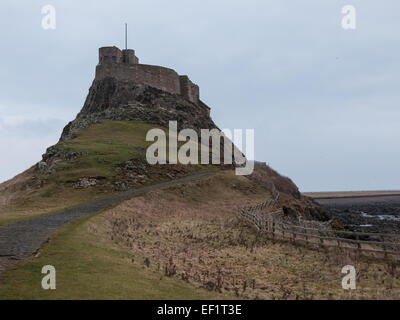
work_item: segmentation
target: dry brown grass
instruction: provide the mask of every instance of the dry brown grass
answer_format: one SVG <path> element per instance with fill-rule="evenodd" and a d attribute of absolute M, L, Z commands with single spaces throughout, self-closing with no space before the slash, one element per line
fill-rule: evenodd
<path fill-rule="evenodd" d="M 31 168 L 16 176 L 12 179 L 0 184 L 0 208 L 9 205 L 13 199 L 23 196 L 28 195 L 34 189 L 30 182 L 32 180 L 33 172 L 33 168 Z"/>
<path fill-rule="evenodd" d="M 314 250 L 283 242 L 274 242 L 258 234 L 254 230 L 240 222 L 236 217 L 237 205 L 249 205 L 258 203 L 267 199 L 269 195 L 267 191 L 244 177 L 238 177 L 227 171 L 199 181 L 176 185 L 167 189 L 155 191 L 128 201 L 98 217 L 88 222 L 88 231 L 107 237 L 110 240 L 129 249 L 136 263 L 144 269 L 163 272 L 165 277 L 176 277 L 197 287 L 201 287 L 223 294 L 231 294 L 239 298 L 252 299 L 331 299 L 396 298 L 400 296 L 400 273 L 397 265 L 371 260 L 346 252 L 331 250 Z M 353 291 L 344 291 L 341 287 L 341 268 L 348 264 L 354 265 L 358 273 L 358 289 Z"/>

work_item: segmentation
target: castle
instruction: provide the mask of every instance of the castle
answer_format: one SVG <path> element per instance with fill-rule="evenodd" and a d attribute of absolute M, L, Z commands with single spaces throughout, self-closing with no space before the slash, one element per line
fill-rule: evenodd
<path fill-rule="evenodd" d="M 114 46 L 110 47 L 103 47 L 99 49 L 99 63 L 96 68 L 96 80 L 101 80 L 107 77 L 113 77 L 119 80 L 128 80 L 140 84 L 147 85 L 174 94 L 179 94 L 188 100 L 201 107 L 209 109 L 200 99 L 199 94 L 199 88 L 196 84 L 192 83 L 187 75 L 180 75 L 172 69 L 158 66 L 139 64 L 139 60 L 136 56 L 134 50 L 129 49 L 121 50 Z"/>

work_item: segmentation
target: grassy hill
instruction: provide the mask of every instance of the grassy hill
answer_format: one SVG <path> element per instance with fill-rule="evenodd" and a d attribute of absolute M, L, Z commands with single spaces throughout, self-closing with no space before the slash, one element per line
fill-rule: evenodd
<path fill-rule="evenodd" d="M 236 218 L 237 205 L 254 205 L 265 201 L 271 197 L 269 185 L 273 184 L 281 194 L 277 206 L 288 216 L 325 220 L 328 216 L 310 199 L 300 195 L 298 188 L 290 179 L 265 166 L 258 168 L 251 176 L 236 176 L 232 167 L 203 165 L 149 165 L 145 159 L 146 148 L 152 143 L 145 141 L 146 133 L 153 128 L 165 128 L 170 120 L 177 120 L 179 128 L 191 128 L 195 130 L 216 128 L 207 110 L 187 101 L 182 97 L 148 87 L 144 87 L 110 78 L 93 83 L 83 109 L 74 120 L 65 127 L 59 143 L 47 150 L 41 162 L 7 182 L 0 184 L 0 225 L 49 213 L 123 191 L 204 172 L 218 172 L 214 175 L 148 192 L 121 203 L 115 207 L 65 225 L 52 236 L 35 257 L 22 261 L 8 261 L 7 257 L 0 257 L 0 299 L 222 299 L 226 298 L 257 299 L 395 298 L 399 298 L 399 269 L 391 263 L 379 262 L 341 252 L 311 250 L 288 243 L 269 240 Z M 358 271 L 358 290 L 345 292 L 341 286 L 341 268 L 348 264 L 354 265 Z M 57 291 L 46 291 L 41 288 L 41 270 L 44 265 L 54 265 L 57 271 Z M 1 272 L 4 258 L 9 269 Z"/>
<path fill-rule="evenodd" d="M 146 133 L 151 129 L 159 126 L 138 121 L 114 121 L 106 120 L 100 123 L 93 124 L 81 130 L 77 136 L 72 139 L 60 142 L 51 148 L 57 155 L 53 165 L 51 174 L 43 174 L 33 167 L 11 180 L 0 185 L 0 225 L 6 223 L 46 213 L 58 211 L 64 208 L 130 188 L 148 185 L 178 177 L 206 171 L 218 170 L 217 168 L 205 165 L 191 166 L 178 165 L 174 166 L 149 166 L 145 160 L 146 148 L 153 142 L 146 142 Z M 82 179 L 96 180 L 96 185 L 85 188 L 76 187 Z"/>
<path fill-rule="evenodd" d="M 400 285 L 398 271 L 388 264 L 338 252 L 313 250 L 283 242 L 274 242 L 263 237 L 236 218 L 236 205 L 253 204 L 266 200 L 270 195 L 266 189 L 247 178 L 235 176 L 233 171 L 221 171 L 217 175 L 186 183 L 178 184 L 131 199 L 114 208 L 63 227 L 41 251 L 39 256 L 18 264 L 14 268 L 0 275 L 0 298 L 55 299 L 219 299 L 227 298 L 252 299 L 315 299 L 398 298 Z M 341 287 L 341 268 L 348 264 L 354 265 L 358 271 L 357 291 L 344 291 Z M 41 289 L 41 267 L 48 264 L 55 265 L 57 272 L 57 291 L 45 291 Z"/>

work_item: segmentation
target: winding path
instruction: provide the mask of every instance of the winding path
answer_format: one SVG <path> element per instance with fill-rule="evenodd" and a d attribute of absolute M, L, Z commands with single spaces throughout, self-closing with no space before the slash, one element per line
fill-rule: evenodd
<path fill-rule="evenodd" d="M 72 207 L 58 213 L 45 215 L 13 223 L 0 227 L 0 263 L 2 258 L 9 259 L 22 259 L 29 258 L 39 250 L 42 244 L 48 240 L 51 234 L 67 223 L 82 217 L 88 216 L 113 206 L 123 201 L 152 190 L 157 189 L 179 183 L 186 182 L 215 174 L 217 172 L 207 172 L 165 182 L 136 189 L 129 190 L 125 192 L 116 194 Z"/>

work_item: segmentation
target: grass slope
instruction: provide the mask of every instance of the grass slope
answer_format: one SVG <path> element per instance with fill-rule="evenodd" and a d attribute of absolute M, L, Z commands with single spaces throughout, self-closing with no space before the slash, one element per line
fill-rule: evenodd
<path fill-rule="evenodd" d="M 217 298 L 217 295 L 200 289 L 195 289 L 189 285 L 177 279 L 164 277 L 161 272 L 149 272 L 132 262 L 132 257 L 126 249 L 98 237 L 94 233 L 87 233 L 87 218 L 64 227 L 57 233 L 43 251 L 39 258 L 35 258 L 18 265 L 0 278 L 0 299 L 119 299 L 210 299 Z M 46 291 L 41 288 L 42 275 L 41 270 L 43 266 L 51 263 L 56 268 L 57 282 L 57 289 Z"/>
<path fill-rule="evenodd" d="M 57 143 L 57 148 L 70 152 L 81 153 L 76 159 L 59 161 L 55 165 L 56 172 L 50 175 L 41 175 L 35 172 L 32 168 L 14 179 L 0 185 L 0 225 L 48 213 L 56 212 L 68 207 L 108 195 L 116 191 L 109 187 L 121 178 L 116 170 L 116 166 L 130 160 L 144 162 L 146 149 L 153 142 L 146 142 L 146 133 L 155 127 L 154 125 L 137 121 L 104 121 L 104 122 L 92 125 L 82 130 L 77 137 L 66 142 Z M 147 173 L 146 181 L 140 181 L 131 188 L 152 184 L 171 179 L 159 167 L 152 167 Z M 79 179 L 86 177 L 98 177 L 98 184 L 94 187 L 76 190 L 73 186 Z M 180 175 L 189 175 L 201 172 L 217 170 L 208 166 L 186 166 Z M 43 184 L 40 188 L 37 184 Z"/>
<path fill-rule="evenodd" d="M 271 241 L 257 234 L 253 229 L 236 219 L 236 205 L 255 204 L 269 198 L 269 193 L 263 188 L 244 177 L 235 176 L 233 172 L 225 171 L 214 176 L 176 185 L 133 198 L 110 210 L 64 227 L 42 250 L 40 257 L 31 259 L 0 275 L 0 298 L 55 299 L 201 299 L 231 298 L 250 299 L 351 299 L 374 298 L 398 298 L 400 294 L 400 276 L 398 266 L 348 255 L 342 252 L 312 250 L 286 243 Z M 57 270 L 57 291 L 43 291 L 40 286 L 42 265 L 54 265 Z M 341 287 L 342 267 L 348 264 L 355 265 L 357 272 L 357 291 L 344 291 Z"/>

